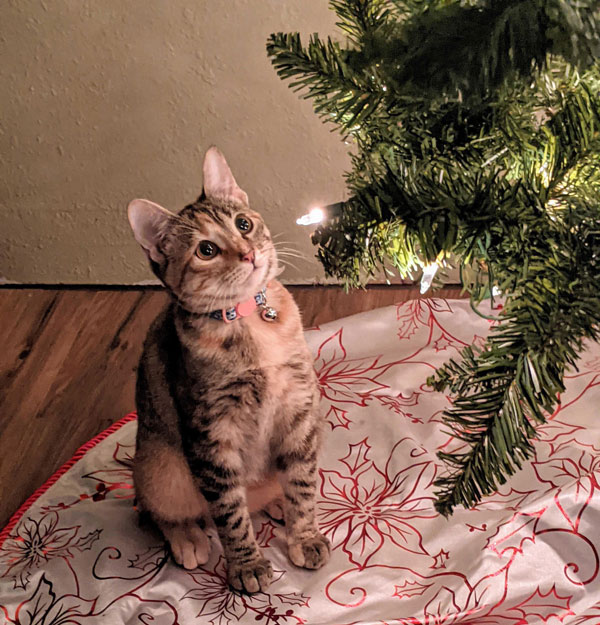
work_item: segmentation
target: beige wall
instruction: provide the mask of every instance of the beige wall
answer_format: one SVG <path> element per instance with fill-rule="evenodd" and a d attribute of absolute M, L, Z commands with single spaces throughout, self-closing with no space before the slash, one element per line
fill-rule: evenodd
<path fill-rule="evenodd" d="M 272 31 L 332 32 L 334 20 L 325 0 L 6 0 L 0 4 L 0 82 L 2 93 L 0 140 L 0 281 L 54 283 L 136 283 L 153 278 L 130 232 L 125 215 L 126 203 L 134 197 L 147 197 L 175 211 L 197 196 L 201 187 L 201 160 L 204 149 L 215 142 L 226 155 L 241 186 L 248 191 L 253 206 L 262 211 L 273 232 L 294 243 L 308 258 L 283 276 L 288 283 L 308 282 L 321 275 L 306 229 L 295 225 L 295 218 L 313 203 L 338 201 L 344 194 L 342 173 L 348 165 L 347 146 L 314 115 L 309 102 L 300 100 L 276 75 L 265 53 L 265 40 Z"/>

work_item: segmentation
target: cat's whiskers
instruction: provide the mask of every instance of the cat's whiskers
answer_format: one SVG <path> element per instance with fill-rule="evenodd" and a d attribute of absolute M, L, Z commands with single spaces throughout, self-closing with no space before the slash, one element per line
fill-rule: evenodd
<path fill-rule="evenodd" d="M 278 249 L 283 245 L 292 245 L 295 243 L 291 241 L 275 241 L 277 242 L 272 242 L 273 246 L 277 249 Z M 284 248 L 287 249 L 293 249 L 296 251 L 300 251 L 295 248 Z"/>
<path fill-rule="evenodd" d="M 290 246 L 294 244 L 292 242 L 284 241 L 277 242 L 272 242 L 274 249 L 279 252 L 280 250 L 293 252 L 299 254 L 303 253 L 295 247 Z"/>
<path fill-rule="evenodd" d="M 285 256 L 298 259 L 300 260 L 307 261 L 307 259 L 304 255 L 296 254 L 292 252 L 282 251 L 278 252 L 278 256 Z"/>
<path fill-rule="evenodd" d="M 285 266 L 291 267 L 295 269 L 296 271 L 300 271 L 298 267 L 292 262 L 288 260 L 280 259 L 278 260 Z"/>
<path fill-rule="evenodd" d="M 279 245 L 270 241 L 268 247 L 263 248 L 266 250 L 273 251 L 277 254 L 281 251 L 287 252 L 291 252 L 296 253 L 300 256 L 300 252 L 294 248 L 277 246 Z"/>
<path fill-rule="evenodd" d="M 305 255 L 303 255 L 294 251 L 289 251 L 286 249 L 276 250 L 277 257 L 284 257 L 294 258 L 305 262 L 309 262 Z"/>

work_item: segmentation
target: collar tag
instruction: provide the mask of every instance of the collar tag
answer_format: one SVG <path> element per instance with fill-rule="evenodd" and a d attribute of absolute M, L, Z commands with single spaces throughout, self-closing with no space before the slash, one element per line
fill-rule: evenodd
<path fill-rule="evenodd" d="M 250 299 L 239 303 L 234 307 L 213 311 L 207 314 L 209 317 L 229 324 L 239 318 L 250 316 L 259 306 L 264 309 L 266 306 L 266 288 L 265 288 Z"/>
<path fill-rule="evenodd" d="M 257 309 L 257 304 L 254 298 L 242 302 L 238 303 L 235 308 L 236 310 L 237 316 L 241 317 L 245 317 L 250 315 Z"/>

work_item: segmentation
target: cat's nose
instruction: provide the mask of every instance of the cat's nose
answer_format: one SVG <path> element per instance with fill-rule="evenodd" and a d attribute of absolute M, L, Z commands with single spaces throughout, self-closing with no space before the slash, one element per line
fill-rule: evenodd
<path fill-rule="evenodd" d="M 247 262 L 254 263 L 255 258 L 255 254 L 254 250 L 253 250 L 241 256 L 241 260 Z"/>

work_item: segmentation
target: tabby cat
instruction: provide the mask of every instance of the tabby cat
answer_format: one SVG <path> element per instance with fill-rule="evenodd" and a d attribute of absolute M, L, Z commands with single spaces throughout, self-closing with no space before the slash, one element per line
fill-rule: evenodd
<path fill-rule="evenodd" d="M 203 529 L 207 518 L 214 520 L 227 562 L 229 583 L 235 589 L 251 593 L 266 590 L 272 578 L 272 567 L 257 545 L 249 514 L 263 508 L 285 521 L 289 559 L 298 566 L 317 570 L 327 562 L 330 552 L 329 541 L 319 532 L 315 518 L 317 459 L 322 422 L 318 410 L 318 393 L 312 358 L 303 337 L 300 314 L 289 292 L 275 280 L 279 262 L 270 234 L 260 215 L 249 208 L 247 194 L 239 188 L 222 154 L 214 146 L 206 152 L 203 169 L 204 189 L 201 197 L 176 215 L 149 201 L 136 199 L 129 204 L 128 217 L 136 239 L 147 254 L 152 268 L 171 295 L 171 301 L 150 327 L 139 364 L 136 395 L 138 422 L 134 476 L 138 507 L 150 516 L 168 541 L 175 561 L 189 570 L 205 563 L 209 556 L 209 542 Z"/>

